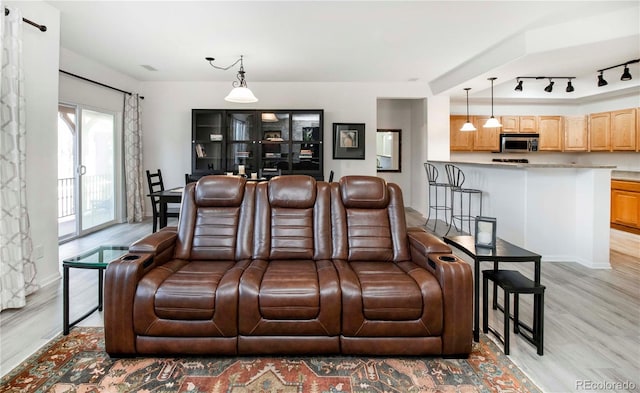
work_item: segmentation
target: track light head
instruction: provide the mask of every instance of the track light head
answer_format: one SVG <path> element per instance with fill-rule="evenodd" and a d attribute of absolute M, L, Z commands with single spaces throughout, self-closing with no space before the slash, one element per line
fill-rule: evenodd
<path fill-rule="evenodd" d="M 522 91 L 523 89 L 523 81 L 518 79 L 517 80 L 517 85 L 514 90 L 517 91 Z"/>
<path fill-rule="evenodd" d="M 598 87 L 606 86 L 608 83 L 605 79 L 604 80 L 603 73 L 602 70 L 598 76 Z"/>
<path fill-rule="evenodd" d="M 544 89 L 544 91 L 549 93 L 552 92 L 554 83 L 551 78 L 550 80 L 549 78 L 549 85 L 547 85 Z"/>
<path fill-rule="evenodd" d="M 629 71 L 629 69 L 627 65 L 625 65 L 623 74 L 622 75 L 620 79 L 623 81 L 627 81 L 632 79 L 632 77 Z"/>
<path fill-rule="evenodd" d="M 566 93 L 567 92 L 569 93 L 574 91 L 575 90 L 573 86 L 572 85 L 571 79 L 569 79 L 568 82 L 566 89 Z"/>

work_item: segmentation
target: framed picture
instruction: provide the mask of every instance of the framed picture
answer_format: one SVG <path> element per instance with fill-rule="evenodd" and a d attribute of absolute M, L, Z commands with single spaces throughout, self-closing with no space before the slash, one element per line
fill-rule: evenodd
<path fill-rule="evenodd" d="M 317 141 L 319 138 L 319 127 L 304 127 L 302 128 L 303 136 L 303 141 Z"/>
<path fill-rule="evenodd" d="M 333 159 L 365 159 L 365 123 L 333 123 Z"/>
<path fill-rule="evenodd" d="M 475 222 L 476 220 L 475 231 L 475 243 L 476 247 L 484 248 L 488 248 L 495 249 L 496 245 L 496 218 L 490 217 L 477 216 Z"/>

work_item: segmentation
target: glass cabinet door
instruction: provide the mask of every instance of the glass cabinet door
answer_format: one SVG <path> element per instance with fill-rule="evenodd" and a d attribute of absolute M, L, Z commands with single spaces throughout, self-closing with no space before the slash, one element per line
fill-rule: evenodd
<path fill-rule="evenodd" d="M 223 111 L 198 110 L 192 110 L 192 125 L 193 129 L 192 150 L 192 168 L 195 173 L 203 174 L 212 173 L 220 173 L 225 170 L 223 157 L 225 140 L 223 124 Z"/>

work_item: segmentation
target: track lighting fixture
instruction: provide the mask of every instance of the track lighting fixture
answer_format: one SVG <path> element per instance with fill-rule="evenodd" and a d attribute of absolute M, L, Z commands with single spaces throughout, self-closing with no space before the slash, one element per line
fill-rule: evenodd
<path fill-rule="evenodd" d="M 567 92 L 573 92 L 575 90 L 573 86 L 572 85 L 571 79 L 569 79 L 567 84 L 566 91 Z"/>
<path fill-rule="evenodd" d="M 226 101 L 237 103 L 251 103 L 259 101 L 248 87 L 244 76 L 245 72 L 243 66 L 243 55 L 241 55 L 239 59 L 227 67 L 220 67 L 213 64 L 214 58 L 210 57 L 205 58 L 210 64 L 214 68 L 222 70 L 227 70 L 234 66 L 239 62 L 240 66 L 237 76 L 236 75 L 237 81 L 232 82 L 233 89 L 231 91 L 225 98 Z"/>
<path fill-rule="evenodd" d="M 603 71 L 600 71 L 600 75 L 598 77 L 598 87 L 601 87 L 606 85 L 609 83 L 604 79 L 603 75 Z"/>
<path fill-rule="evenodd" d="M 497 128 L 502 127 L 502 126 L 498 120 L 494 117 L 493 110 L 494 105 L 493 104 L 493 87 L 494 81 L 498 78 L 494 77 L 492 77 L 487 79 L 491 81 L 491 116 L 486 122 L 483 127 L 486 128 Z"/>
<path fill-rule="evenodd" d="M 568 79 L 568 82 L 566 90 L 569 93 L 575 90 L 571 82 L 572 79 L 575 79 L 575 77 L 567 77 L 565 76 L 561 77 L 551 76 L 553 77 L 545 76 L 535 76 L 537 77 L 529 76 L 521 76 L 516 78 L 517 82 L 517 86 L 515 87 L 515 91 L 523 91 L 523 81 L 520 79 L 537 79 L 535 80 L 548 79 L 549 83 L 544 89 L 544 91 L 549 93 L 552 92 L 554 83 L 553 79 Z"/>
<path fill-rule="evenodd" d="M 461 131 L 475 131 L 477 130 L 474 125 L 470 122 L 469 117 L 469 100 L 468 95 L 469 97 L 469 90 L 472 88 L 463 88 L 466 92 L 466 97 L 467 113 L 467 117 L 466 121 L 460 130 Z"/>
<path fill-rule="evenodd" d="M 522 81 L 518 79 L 517 80 L 517 85 L 514 90 L 517 91 L 522 91 L 523 89 L 523 81 Z"/>
<path fill-rule="evenodd" d="M 598 78 L 598 87 L 606 86 L 608 84 L 606 80 L 604 79 L 603 72 L 607 70 L 615 68 L 624 66 L 624 70 L 620 78 L 621 81 L 627 81 L 632 79 L 632 76 L 627 65 L 632 64 L 639 63 L 640 59 L 634 59 L 636 60 L 631 60 L 627 62 L 616 65 L 598 70 L 599 73 Z"/>

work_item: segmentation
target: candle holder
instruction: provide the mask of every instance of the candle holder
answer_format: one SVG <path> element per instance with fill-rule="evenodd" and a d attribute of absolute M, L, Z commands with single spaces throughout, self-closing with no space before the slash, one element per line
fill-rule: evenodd
<path fill-rule="evenodd" d="M 496 218 L 492 217 L 476 216 L 475 221 L 475 246 L 482 248 L 488 248 L 495 249 L 496 245 Z"/>

